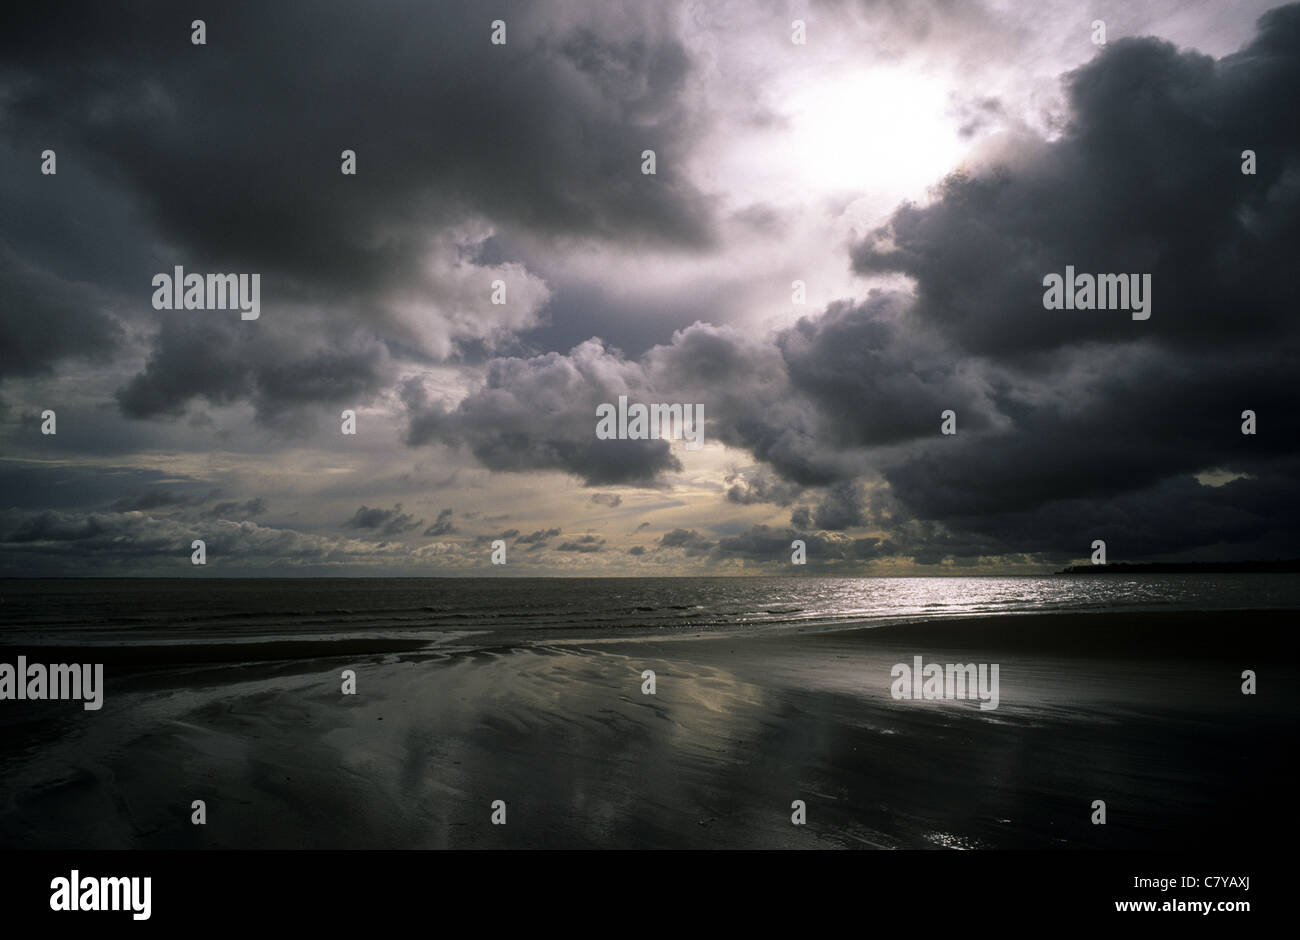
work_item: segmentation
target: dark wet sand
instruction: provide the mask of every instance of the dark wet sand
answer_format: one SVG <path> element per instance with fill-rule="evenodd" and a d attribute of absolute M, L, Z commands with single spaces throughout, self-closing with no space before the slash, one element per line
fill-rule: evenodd
<path fill-rule="evenodd" d="M 184 647 L 108 664 L 104 710 L 85 713 L 78 703 L 3 703 L 4 742 L 0 749 L 0 845 L 11 848 L 618 847 L 1142 848 L 1266 847 L 1292 836 L 1289 765 L 1300 717 L 1294 610 L 1232 613 L 1016 615 L 815 633 L 612 641 L 458 650 L 362 645 L 260 651 L 259 662 L 240 662 L 228 647 Z M 926 661 L 999 663 L 1000 707 L 982 712 L 974 702 L 894 701 L 889 669 L 917 655 Z M 3 661 L 88 661 L 87 653 L 4 649 Z M 1242 696 L 1240 673 L 1249 667 L 1259 674 L 1259 694 Z M 341 670 L 356 669 L 358 695 L 340 695 Z M 191 801 L 207 801 L 207 826 L 190 825 Z M 1108 825 L 1091 825 L 1092 801 L 1106 800 Z M 807 826 L 791 825 L 791 801 L 807 804 Z M 657 695 L 641 694 L 643 669 L 656 671 Z M 507 825 L 491 825 L 491 803 L 507 803 Z"/>

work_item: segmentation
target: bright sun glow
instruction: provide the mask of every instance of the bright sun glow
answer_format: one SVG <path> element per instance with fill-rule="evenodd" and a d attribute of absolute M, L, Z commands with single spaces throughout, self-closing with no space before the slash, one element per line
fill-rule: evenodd
<path fill-rule="evenodd" d="M 913 72 L 881 68 L 847 74 L 834 80 L 800 87 L 791 93 L 781 110 L 790 118 L 790 146 L 805 186 L 814 191 L 891 191 L 919 195 L 958 164 L 964 150 L 955 119 L 950 113 L 946 89 L 938 82 Z"/>

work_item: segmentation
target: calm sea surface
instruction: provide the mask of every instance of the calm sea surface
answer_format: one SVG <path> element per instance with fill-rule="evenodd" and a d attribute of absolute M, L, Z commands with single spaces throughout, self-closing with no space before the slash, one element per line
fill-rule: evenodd
<path fill-rule="evenodd" d="M 940 617 L 1037 612 L 1300 608 L 1300 575 L 1228 574 L 941 578 L 433 579 L 290 579 L 0 580 L 0 643 L 102 643 L 118 645 L 225 641 L 243 643 L 291 638 L 404 638 L 457 643 L 476 636 L 522 640 L 759 630 L 869 622 L 887 623 Z"/>

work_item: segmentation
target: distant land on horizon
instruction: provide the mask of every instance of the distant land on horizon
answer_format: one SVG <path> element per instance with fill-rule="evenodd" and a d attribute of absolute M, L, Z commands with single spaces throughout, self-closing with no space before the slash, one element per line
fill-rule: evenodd
<path fill-rule="evenodd" d="M 1197 573 L 1300 573 L 1300 559 L 1235 562 L 1185 562 L 1163 563 L 1112 563 L 1101 565 L 1087 564 L 1069 566 L 1056 574 L 1127 574 L 1137 573 L 1160 574 Z"/>

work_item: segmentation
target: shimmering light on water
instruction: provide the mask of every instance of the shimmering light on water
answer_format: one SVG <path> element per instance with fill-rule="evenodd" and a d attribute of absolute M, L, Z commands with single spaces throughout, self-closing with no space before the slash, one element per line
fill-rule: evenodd
<path fill-rule="evenodd" d="M 487 632 L 495 636 L 612 636 L 776 629 L 975 615 L 1110 610 L 1217 610 L 1300 607 L 1300 575 L 1182 575 L 930 578 L 436 579 L 9 581 L 0 611 L 0 628 L 10 639 L 123 643 L 238 642 L 285 639 L 392 636 L 450 641 Z"/>

